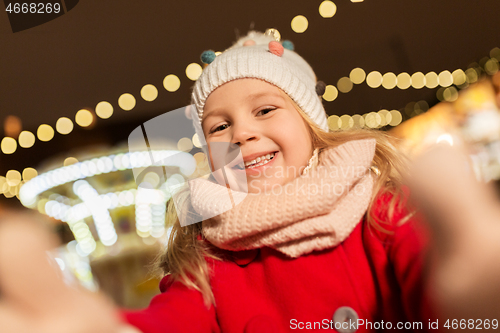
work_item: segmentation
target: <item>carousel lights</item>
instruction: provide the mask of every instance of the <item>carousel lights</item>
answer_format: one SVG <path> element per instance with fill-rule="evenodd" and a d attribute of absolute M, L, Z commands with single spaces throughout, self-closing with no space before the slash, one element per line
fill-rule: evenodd
<path fill-rule="evenodd" d="M 21 187 L 19 195 L 22 204 L 27 207 L 33 208 L 36 203 L 38 195 L 54 187 L 70 182 L 100 174 L 106 174 L 114 171 L 153 166 L 175 166 L 179 167 L 182 173 L 187 176 L 191 175 L 196 169 L 196 161 L 191 154 L 185 152 L 174 150 L 163 150 L 159 151 L 154 151 L 134 152 L 101 157 L 58 168 L 39 175 L 28 181 Z M 168 164 L 165 162 L 171 155 L 176 155 L 176 158 Z M 151 156 L 156 162 L 152 163 Z"/>
<path fill-rule="evenodd" d="M 83 202 L 91 212 L 97 232 L 102 243 L 106 246 L 112 246 L 117 240 L 117 234 L 112 220 L 108 210 L 100 199 L 100 197 L 96 190 L 85 180 L 78 180 L 73 185 L 73 191 Z"/>

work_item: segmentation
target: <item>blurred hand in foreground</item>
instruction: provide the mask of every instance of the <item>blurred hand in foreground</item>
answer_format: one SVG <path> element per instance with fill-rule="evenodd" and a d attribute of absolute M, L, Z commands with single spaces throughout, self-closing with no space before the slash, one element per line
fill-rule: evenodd
<path fill-rule="evenodd" d="M 108 333 L 129 332 L 120 323 L 118 314 L 111 301 L 102 295 L 93 293 L 76 287 L 69 287 L 63 282 L 62 275 L 50 262 L 47 252 L 57 246 L 56 238 L 30 217 L 23 214 L 4 214 L 0 219 L 0 332 L 5 333 Z"/>
<path fill-rule="evenodd" d="M 454 148 L 440 143 L 415 159 L 410 170 L 410 177 L 407 181 L 417 205 L 424 214 L 429 225 L 432 237 L 428 277 L 428 286 L 429 296 L 436 307 L 439 316 L 443 319 L 490 319 L 500 320 L 500 203 L 493 187 L 477 181 L 468 158 L 465 148 Z"/>

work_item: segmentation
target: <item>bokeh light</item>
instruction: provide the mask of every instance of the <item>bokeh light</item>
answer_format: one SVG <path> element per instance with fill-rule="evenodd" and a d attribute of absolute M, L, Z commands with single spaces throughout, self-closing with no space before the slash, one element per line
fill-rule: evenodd
<path fill-rule="evenodd" d="M 1 151 L 5 154 L 11 154 L 15 152 L 17 148 L 17 143 L 15 139 L 10 137 L 4 137 L 1 142 L 0 147 L 1 147 Z"/>
<path fill-rule="evenodd" d="M 69 157 L 65 159 L 63 163 L 64 166 L 67 166 L 78 163 L 79 161 L 74 157 Z"/>
<path fill-rule="evenodd" d="M 18 136 L 22 129 L 22 123 L 20 118 L 16 116 L 12 115 L 9 115 L 5 118 L 4 123 L 4 135 L 8 137 L 18 137 Z"/>
<path fill-rule="evenodd" d="M 95 111 L 98 117 L 102 118 L 103 119 L 107 119 L 111 117 L 113 113 L 113 107 L 109 102 L 105 101 L 100 101 L 96 106 Z"/>
<path fill-rule="evenodd" d="M 467 80 L 467 76 L 466 76 L 464 71 L 460 69 L 456 69 L 452 74 L 453 80 L 453 84 L 457 85 L 458 86 L 463 85 Z"/>
<path fill-rule="evenodd" d="M 322 97 L 327 101 L 329 101 L 330 102 L 335 100 L 338 96 L 338 91 L 336 87 L 332 85 L 327 85 L 325 89 L 325 92 Z"/>
<path fill-rule="evenodd" d="M 367 85 L 372 88 L 378 88 L 382 83 L 382 74 L 379 72 L 377 71 L 373 71 L 369 73 L 366 78 Z"/>
<path fill-rule="evenodd" d="M 381 118 L 379 114 L 375 112 L 371 112 L 367 114 L 366 114 L 364 118 L 365 118 L 365 125 L 370 128 L 377 128 L 381 123 Z"/>
<path fill-rule="evenodd" d="M 397 87 L 400 89 L 408 89 L 411 85 L 411 77 L 408 73 L 402 72 L 404 73 L 400 73 L 397 77 Z"/>
<path fill-rule="evenodd" d="M 347 77 L 342 77 L 337 83 L 337 87 L 339 91 L 343 93 L 347 93 L 351 91 L 353 87 L 353 84 L 351 80 Z"/>
<path fill-rule="evenodd" d="M 438 76 L 435 72 L 430 72 L 425 75 L 426 88 L 432 89 L 438 86 L 439 85 Z"/>
<path fill-rule="evenodd" d="M 24 181 L 28 181 L 37 176 L 38 174 L 38 173 L 35 168 L 28 167 L 24 169 L 22 174 L 22 178 Z"/>
<path fill-rule="evenodd" d="M 438 77 L 439 84 L 443 87 L 447 87 L 453 84 L 453 77 L 451 73 L 449 71 L 445 70 L 440 73 Z"/>
<path fill-rule="evenodd" d="M 75 117 L 75 121 L 79 126 L 83 127 L 87 127 L 91 125 L 93 121 L 94 118 L 92 114 L 89 110 L 83 109 L 82 109 L 77 112 Z"/>
<path fill-rule="evenodd" d="M 56 128 L 57 132 L 64 135 L 68 134 L 72 131 L 74 127 L 73 123 L 69 118 L 65 117 L 62 117 L 58 119 L 56 123 Z"/>
<path fill-rule="evenodd" d="M 397 110 L 392 110 L 390 111 L 391 119 L 389 123 L 390 126 L 396 126 L 400 124 L 402 120 L 402 116 L 400 112 Z"/>
<path fill-rule="evenodd" d="M 170 92 L 174 92 L 178 90 L 180 86 L 181 83 L 179 78 L 175 75 L 173 74 L 169 74 L 171 75 L 168 75 L 164 78 L 163 83 L 165 89 Z"/>
<path fill-rule="evenodd" d="M 150 84 L 147 84 L 141 89 L 140 93 L 143 99 L 147 101 L 153 101 L 157 98 L 158 94 L 158 90 L 157 89 L 154 85 Z"/>
<path fill-rule="evenodd" d="M 29 148 L 33 146 L 35 142 L 35 136 L 32 132 L 28 131 L 22 131 L 19 135 L 18 142 L 19 140 L 19 145 L 23 148 Z"/>
<path fill-rule="evenodd" d="M 422 72 L 415 72 L 411 77 L 411 83 L 412 87 L 416 89 L 420 89 L 424 87 L 426 83 L 425 76 Z"/>
<path fill-rule="evenodd" d="M 458 98 L 458 92 L 456 88 L 454 87 L 447 87 L 443 92 L 443 97 L 444 101 L 451 102 L 456 101 Z"/>
<path fill-rule="evenodd" d="M 186 73 L 186 75 L 190 80 L 195 81 L 198 79 L 202 72 L 202 67 L 197 63 L 192 63 L 187 66 L 185 71 Z"/>
<path fill-rule="evenodd" d="M 291 27 L 294 32 L 298 33 L 302 33 L 306 31 L 308 27 L 308 21 L 306 17 L 302 15 L 298 15 L 294 17 L 291 22 Z"/>
<path fill-rule="evenodd" d="M 397 78 L 395 74 L 391 72 L 387 72 L 389 73 L 385 73 L 382 78 L 382 86 L 386 89 L 392 89 L 396 87 L 397 83 Z"/>
<path fill-rule="evenodd" d="M 178 150 L 182 151 L 187 152 L 191 151 L 193 148 L 193 144 L 191 140 L 191 139 L 185 137 L 183 138 L 182 138 L 178 141 L 177 146 Z"/>
<path fill-rule="evenodd" d="M 340 117 L 336 115 L 331 115 L 330 117 L 329 115 L 327 122 L 328 122 L 328 126 L 331 131 L 335 131 L 339 129 L 341 124 L 340 119 Z"/>
<path fill-rule="evenodd" d="M 330 18 L 334 16 L 337 10 L 337 6 L 332 1 L 326 0 L 322 2 L 319 7 L 319 12 L 322 17 L 326 18 Z"/>
<path fill-rule="evenodd" d="M 54 132 L 53 128 L 49 125 L 45 124 L 43 124 L 38 127 L 37 134 L 38 139 L 45 142 L 50 141 L 54 136 Z"/>
<path fill-rule="evenodd" d="M 15 170 L 9 170 L 6 174 L 6 178 L 7 182 L 11 187 L 13 186 L 17 186 L 21 181 L 21 174 L 19 171 Z"/>
<path fill-rule="evenodd" d="M 128 111 L 132 110 L 135 106 L 136 104 L 136 100 L 134 96 L 132 94 L 128 93 L 124 93 L 119 97 L 118 102 L 119 105 L 123 110 Z"/>
<path fill-rule="evenodd" d="M 365 71 L 361 68 L 354 68 L 350 73 L 349 77 L 351 81 L 355 84 L 360 84 L 365 81 L 366 75 Z"/>

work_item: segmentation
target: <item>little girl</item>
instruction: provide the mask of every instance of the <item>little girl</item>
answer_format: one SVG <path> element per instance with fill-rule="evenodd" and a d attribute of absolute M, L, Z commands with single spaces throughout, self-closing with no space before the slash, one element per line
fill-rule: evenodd
<path fill-rule="evenodd" d="M 383 329 L 423 330 L 429 326 L 421 310 L 423 306 L 421 279 L 423 242 L 414 231 L 416 219 L 406 205 L 406 191 L 402 183 L 406 163 L 384 132 L 364 130 L 328 132 L 327 117 L 321 101 L 324 87 L 306 61 L 293 51 L 291 43 L 277 41 L 271 29 L 265 33 L 251 32 L 218 56 L 205 52 L 201 59 L 208 63 L 193 89 L 192 98 L 206 143 L 228 142 L 239 146 L 244 160 L 248 194 L 242 202 L 220 214 L 215 213 L 226 188 L 202 179 L 191 180 L 189 196 L 184 203 L 200 214 L 213 217 L 196 224 L 181 226 L 172 202 L 168 208 L 169 222 L 174 221 L 167 249 L 157 262 L 165 275 L 160 284 L 161 294 L 154 297 L 148 309 L 136 312 L 122 312 L 125 320 L 145 333 L 170 332 L 281 332 L 298 329 L 335 329 L 339 332 L 372 331 Z"/>
<path fill-rule="evenodd" d="M 173 223 L 173 228 L 166 251 L 159 257 L 158 265 L 166 274 L 160 284 L 161 293 L 153 298 L 148 308 L 140 311 L 121 311 L 122 332 L 139 331 L 146 333 L 173 332 L 283 332 L 300 329 L 316 330 L 333 329 L 339 332 L 360 332 L 390 329 L 423 330 L 428 329 L 421 283 L 423 241 L 415 233 L 416 216 L 407 206 L 407 192 L 402 183 L 406 162 L 396 150 L 390 136 L 381 131 L 361 130 L 328 133 L 327 117 L 321 101 L 325 86 L 319 82 L 309 64 L 294 51 L 291 42 L 279 42 L 272 30 L 265 33 L 251 32 L 217 57 L 208 51 L 202 58 L 208 64 L 194 86 L 192 97 L 198 116 L 195 120 L 209 146 L 217 142 L 228 142 L 238 146 L 243 156 L 248 193 L 242 202 L 220 214 L 213 214 L 220 203 L 221 186 L 204 179 L 195 179 L 189 183 L 189 194 L 184 202 L 186 209 L 193 209 L 203 216 L 214 216 L 201 222 L 181 227 L 173 202 L 169 203 L 167 223 Z M 92 319 L 84 320 L 73 312 L 74 316 L 61 321 L 61 329 L 40 331 L 63 332 L 75 319 L 80 324 L 78 332 L 94 332 Z M 112 315 L 109 306 L 95 306 L 88 309 L 99 322 Z M 110 320 L 99 332 L 114 332 L 115 321 Z M 32 326 L 25 325 L 27 333 L 36 331 Z M 19 325 L 22 321 L 3 316 Z M 64 316 L 66 308 L 59 306 L 60 314 Z"/>

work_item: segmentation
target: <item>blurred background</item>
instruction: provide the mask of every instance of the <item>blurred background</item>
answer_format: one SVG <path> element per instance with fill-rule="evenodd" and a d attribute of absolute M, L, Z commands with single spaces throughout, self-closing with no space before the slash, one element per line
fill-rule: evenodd
<path fill-rule="evenodd" d="M 191 87 L 203 68 L 199 55 L 206 50 L 222 51 L 250 30 L 277 29 L 282 39 L 292 41 L 296 51 L 310 63 L 317 75 L 327 86 L 323 99 L 331 131 L 342 131 L 354 128 L 373 128 L 390 132 L 401 139 L 400 149 L 414 156 L 431 144 L 443 141 L 453 145 L 464 141 L 473 148 L 470 157 L 477 179 L 496 183 L 500 176 L 500 40 L 498 36 L 500 2 L 492 0 L 425 0 L 406 2 L 393 0 L 273 1 L 168 1 L 96 0 L 62 2 L 64 13 L 49 22 L 14 33 L 6 11 L 0 12 L 0 209 L 26 207 L 40 212 L 61 237 L 62 246 L 53 253 L 67 277 L 94 291 L 99 288 L 107 293 L 120 305 L 133 308 L 145 307 L 158 291 L 158 279 L 148 266 L 163 247 L 169 230 L 165 226 L 165 205 L 170 195 L 159 190 L 153 195 L 143 195 L 138 189 L 131 169 L 137 165 L 138 155 L 128 154 L 127 139 L 132 130 L 154 117 L 189 104 Z M 172 150 L 188 151 L 196 145 L 191 137 L 172 143 Z"/>

